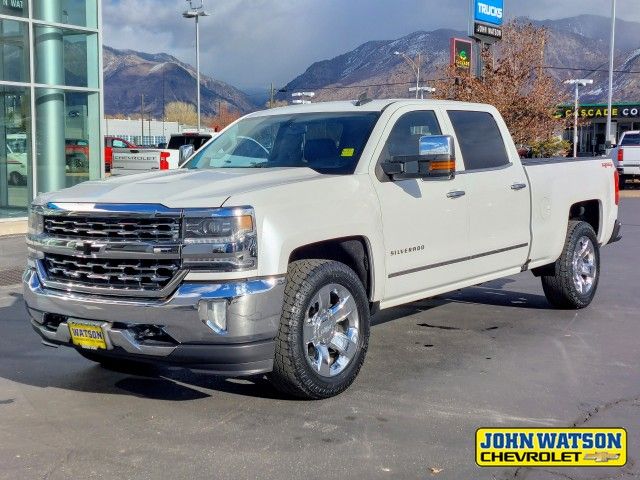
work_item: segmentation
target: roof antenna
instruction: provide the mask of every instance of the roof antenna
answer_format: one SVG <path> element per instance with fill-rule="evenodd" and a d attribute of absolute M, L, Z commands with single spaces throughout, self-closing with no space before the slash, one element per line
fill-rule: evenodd
<path fill-rule="evenodd" d="M 372 99 L 367 96 L 367 91 L 363 91 L 359 96 L 358 99 L 355 103 L 355 106 L 362 106 L 372 101 Z"/>

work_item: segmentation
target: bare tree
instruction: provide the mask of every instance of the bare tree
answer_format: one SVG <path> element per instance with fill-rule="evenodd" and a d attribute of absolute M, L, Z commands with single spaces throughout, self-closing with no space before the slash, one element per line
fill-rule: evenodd
<path fill-rule="evenodd" d="M 240 112 L 237 111 L 230 108 L 228 103 L 222 101 L 219 106 L 219 110 L 214 116 L 206 118 L 203 123 L 207 125 L 211 128 L 218 129 L 224 128 L 230 124 L 241 116 Z"/>
<path fill-rule="evenodd" d="M 554 154 L 560 154 L 567 145 L 552 140 L 566 127 L 566 120 L 557 115 L 557 107 L 566 99 L 562 85 L 544 70 L 544 55 L 547 33 L 544 28 L 513 21 L 504 26 L 503 41 L 483 51 L 482 56 L 484 66 L 481 79 L 462 72 L 453 66 L 446 68 L 443 78 L 435 83 L 437 98 L 486 103 L 493 105 L 499 110 L 508 126 L 516 144 L 534 146 L 543 145 L 558 145 Z M 548 148 L 538 149 L 548 154 Z"/>
<path fill-rule="evenodd" d="M 166 121 L 175 122 L 185 125 L 197 125 L 197 114 L 195 106 L 189 103 L 175 101 L 167 104 L 165 110 L 165 117 Z"/>

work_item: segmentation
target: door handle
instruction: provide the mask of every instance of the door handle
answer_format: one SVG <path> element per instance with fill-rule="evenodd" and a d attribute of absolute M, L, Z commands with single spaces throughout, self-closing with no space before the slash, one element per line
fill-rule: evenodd
<path fill-rule="evenodd" d="M 524 189 L 527 187 L 527 184 L 523 183 L 515 183 L 511 185 L 511 189 L 516 191 Z"/>
<path fill-rule="evenodd" d="M 452 199 L 459 198 L 465 195 L 467 193 L 464 191 L 452 191 L 447 193 L 447 197 Z"/>

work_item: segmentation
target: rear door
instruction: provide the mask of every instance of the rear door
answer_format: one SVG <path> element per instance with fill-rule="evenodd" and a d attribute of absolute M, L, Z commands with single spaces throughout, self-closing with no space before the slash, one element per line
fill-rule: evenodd
<path fill-rule="evenodd" d="M 469 259 L 466 267 L 473 278 L 520 268 L 527 260 L 530 237 L 530 189 L 526 174 L 516 152 L 509 152 L 506 147 L 505 139 L 511 144 L 510 135 L 503 122 L 498 123 L 491 112 L 476 111 L 471 107 L 461 106 L 447 110 L 447 116 L 455 134 L 458 146 L 458 159 L 464 162 L 465 170 L 459 175 L 465 178 L 467 198 L 469 203 Z"/>
<path fill-rule="evenodd" d="M 379 146 L 374 182 L 380 201 L 386 256 L 387 279 L 385 286 L 385 300 L 392 304 L 397 304 L 412 300 L 422 293 L 461 281 L 466 277 L 464 270 L 451 265 L 467 255 L 468 241 L 468 208 L 465 186 L 466 179 L 464 175 L 456 175 L 454 179 L 421 179 L 391 180 L 380 170 L 379 163 L 395 156 L 418 155 L 420 136 L 442 134 L 442 112 L 436 109 L 417 109 L 413 107 L 405 107 L 398 110 L 391 118 L 382 135 L 383 140 Z"/>

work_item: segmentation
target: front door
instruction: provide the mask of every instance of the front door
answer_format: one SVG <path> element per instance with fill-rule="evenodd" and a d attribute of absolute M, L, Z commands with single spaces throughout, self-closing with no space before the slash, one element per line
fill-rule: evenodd
<path fill-rule="evenodd" d="M 377 166 L 375 184 L 380 200 L 386 256 L 386 270 L 385 303 L 397 304 L 417 298 L 418 294 L 461 281 L 465 276 L 461 270 L 451 266 L 450 261 L 466 256 L 468 236 L 468 207 L 464 174 L 450 180 L 434 179 L 410 179 L 395 181 L 389 179 Z M 382 136 L 386 139 L 379 156 L 378 163 L 395 156 L 417 155 L 419 151 L 420 136 L 441 134 L 441 122 L 438 118 L 439 112 L 432 110 L 416 110 L 412 108 L 403 108 L 393 115 Z"/>

